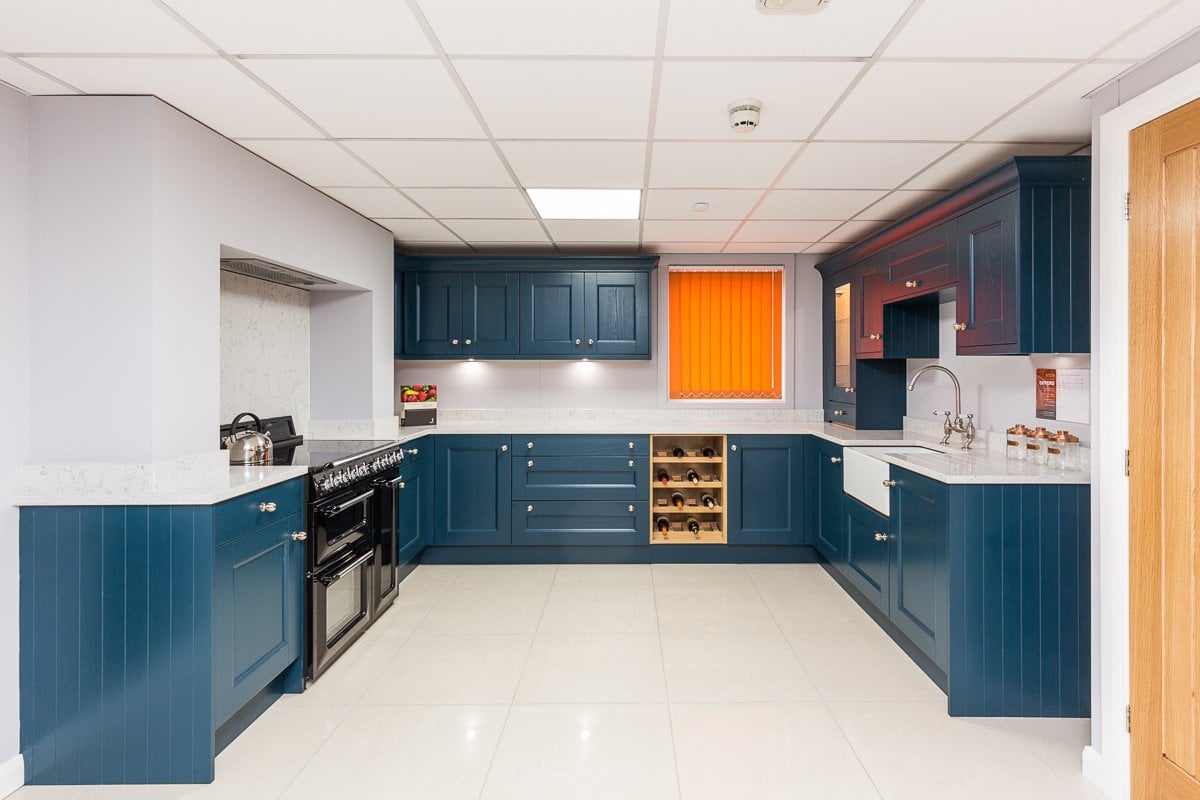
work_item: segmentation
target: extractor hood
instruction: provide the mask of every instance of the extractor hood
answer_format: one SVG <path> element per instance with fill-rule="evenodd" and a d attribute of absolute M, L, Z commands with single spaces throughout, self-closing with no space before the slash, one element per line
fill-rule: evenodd
<path fill-rule="evenodd" d="M 300 288 L 334 285 L 335 282 L 258 258 L 221 258 L 220 263 L 221 270 L 278 284 Z"/>

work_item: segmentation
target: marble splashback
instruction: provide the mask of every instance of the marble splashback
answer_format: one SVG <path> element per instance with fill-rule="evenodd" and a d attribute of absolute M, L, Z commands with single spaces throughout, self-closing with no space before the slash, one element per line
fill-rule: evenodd
<path fill-rule="evenodd" d="M 635 420 L 640 424 L 655 424 L 668 431 L 675 425 L 734 423 L 800 423 L 821 422 L 822 409 L 783 409 L 773 410 L 753 409 L 737 410 L 687 409 L 671 408 L 667 409 L 460 409 L 438 409 L 439 423 L 492 423 L 501 427 L 506 421 L 528 425 L 540 420 L 550 424 L 559 424 L 572 422 L 587 423 L 618 423 Z"/>
<path fill-rule="evenodd" d="M 399 437 L 399 425 L 400 421 L 398 415 L 376 419 L 358 420 L 310 420 L 306 438 L 314 440 L 376 440 L 395 439 Z"/>
<path fill-rule="evenodd" d="M 250 411 L 260 416 L 292 415 L 299 433 L 307 434 L 311 415 L 310 384 L 310 297 L 309 292 L 221 271 L 221 363 L 220 420 L 213 425 L 229 423 L 239 412 Z"/>

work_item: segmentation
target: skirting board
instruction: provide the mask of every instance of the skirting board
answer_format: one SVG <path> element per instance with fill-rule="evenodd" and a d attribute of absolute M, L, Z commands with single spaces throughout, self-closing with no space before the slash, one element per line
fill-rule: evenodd
<path fill-rule="evenodd" d="M 1085 778 L 1107 795 L 1111 797 L 1116 797 L 1108 791 L 1106 770 L 1102 756 L 1095 748 L 1089 745 L 1084 747 L 1082 754 L 1082 773 Z"/>
<path fill-rule="evenodd" d="M 24 785 L 24 764 L 22 755 L 18 754 L 0 765 L 0 798 L 6 797 Z"/>

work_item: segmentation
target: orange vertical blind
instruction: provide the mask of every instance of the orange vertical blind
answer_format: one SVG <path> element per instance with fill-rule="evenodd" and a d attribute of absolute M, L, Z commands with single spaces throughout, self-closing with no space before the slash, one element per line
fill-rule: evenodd
<path fill-rule="evenodd" d="M 671 399 L 782 399 L 782 270 L 673 270 L 669 271 L 669 395 Z"/>

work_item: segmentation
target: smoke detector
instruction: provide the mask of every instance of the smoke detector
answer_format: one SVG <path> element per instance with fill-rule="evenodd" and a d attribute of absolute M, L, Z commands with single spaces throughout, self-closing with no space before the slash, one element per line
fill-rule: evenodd
<path fill-rule="evenodd" d="M 756 6 L 760 12 L 768 14 L 811 14 L 819 12 L 829 5 L 830 0 L 756 0 Z"/>
<path fill-rule="evenodd" d="M 731 128 L 736 132 L 745 134 L 753 132 L 758 127 L 762 105 L 762 101 L 755 98 L 743 98 L 729 103 L 727 107 L 729 114 Z"/>

